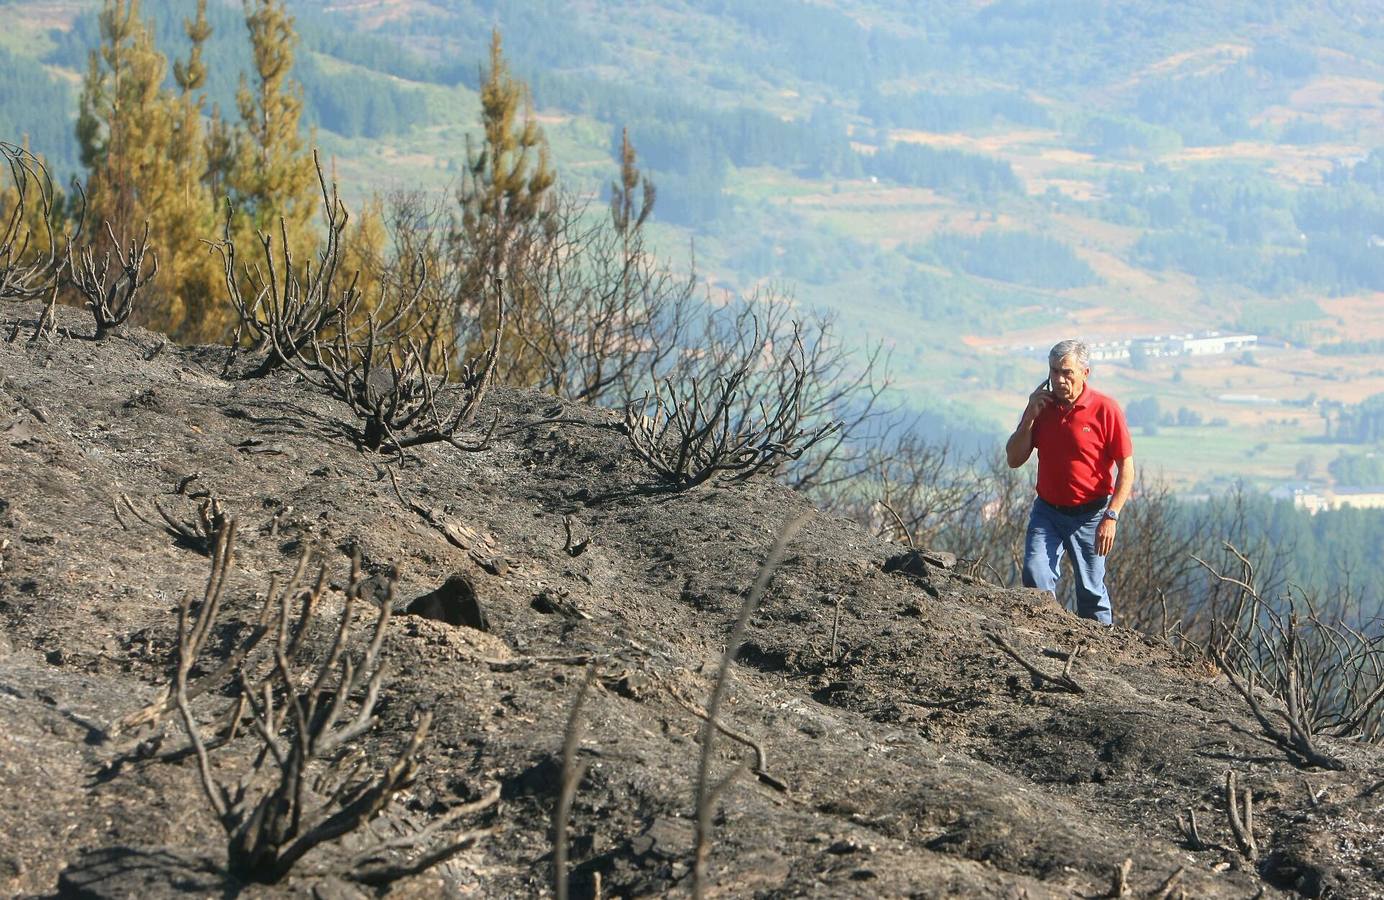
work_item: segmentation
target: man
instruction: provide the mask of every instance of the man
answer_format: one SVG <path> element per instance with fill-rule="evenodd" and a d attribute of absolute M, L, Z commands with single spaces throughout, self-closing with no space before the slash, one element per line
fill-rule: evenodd
<path fill-rule="evenodd" d="M 1109 626 L 1112 622 L 1111 604 L 1104 581 L 1106 557 L 1115 543 L 1119 517 L 1131 494 L 1134 480 L 1133 444 L 1121 409 L 1111 398 L 1089 387 L 1089 348 L 1079 340 L 1063 340 L 1049 351 L 1049 379 L 1032 393 L 1020 421 L 1006 445 L 1007 462 L 1012 469 L 1023 466 L 1036 448 L 1039 457 L 1036 493 L 1027 530 L 1022 578 L 1025 586 L 1041 588 L 1055 594 L 1063 552 L 1070 554 L 1075 576 L 1079 615 Z"/>

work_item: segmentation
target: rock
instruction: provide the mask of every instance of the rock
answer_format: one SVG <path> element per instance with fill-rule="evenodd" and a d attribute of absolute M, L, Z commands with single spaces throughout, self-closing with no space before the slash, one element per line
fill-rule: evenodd
<path fill-rule="evenodd" d="M 392 567 L 387 570 L 373 575 L 363 580 L 360 586 L 359 597 L 377 606 L 382 606 L 388 601 L 391 583 L 397 580 L 397 572 Z"/>
<path fill-rule="evenodd" d="M 603 679 L 605 685 L 619 695 L 629 699 L 639 701 L 645 699 L 653 688 L 653 684 L 647 676 L 637 672 L 627 670 L 621 674 Z"/>
<path fill-rule="evenodd" d="M 590 617 L 579 609 L 572 601 L 565 590 L 551 591 L 545 588 L 531 602 L 531 608 L 542 614 L 558 614 L 569 619 L 589 619 Z"/>
<path fill-rule="evenodd" d="M 956 555 L 948 551 L 930 549 L 922 552 L 925 561 L 929 564 L 941 569 L 948 570 L 955 568 L 958 560 Z"/>
<path fill-rule="evenodd" d="M 883 572 L 888 573 L 896 573 L 922 580 L 927 580 L 930 576 L 929 569 L 920 552 L 915 550 L 910 550 L 888 557 L 883 566 Z"/>
<path fill-rule="evenodd" d="M 416 615 L 455 626 L 463 626 L 486 632 L 490 632 L 490 624 L 476 593 L 474 583 L 465 573 L 455 573 L 447 578 L 442 586 L 411 601 L 404 610 L 406 614 Z"/>
<path fill-rule="evenodd" d="M 887 573 L 897 572 L 913 578 L 926 581 L 934 569 L 949 570 L 954 568 L 957 560 L 955 555 L 946 551 L 926 550 L 908 550 L 887 558 L 883 566 L 883 571 Z"/>

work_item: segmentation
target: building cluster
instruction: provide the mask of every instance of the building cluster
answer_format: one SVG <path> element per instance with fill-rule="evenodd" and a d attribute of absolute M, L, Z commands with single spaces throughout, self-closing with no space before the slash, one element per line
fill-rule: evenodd
<path fill-rule="evenodd" d="M 1270 491 L 1270 496 L 1281 499 L 1291 499 L 1295 507 L 1302 509 L 1314 515 L 1319 512 L 1346 508 L 1361 509 L 1384 509 L 1384 486 L 1353 488 L 1342 487 L 1318 489 L 1308 485 L 1285 485 Z"/>
<path fill-rule="evenodd" d="M 1258 343 L 1257 335 L 1245 333 L 1223 333 L 1214 331 L 1196 333 L 1161 335 L 1100 342 L 1089 344 L 1092 360 L 1127 360 L 1137 356 L 1145 358 L 1184 357 L 1214 355 L 1253 349 Z"/>
<path fill-rule="evenodd" d="M 1193 333 L 1160 335 L 1088 342 L 1090 356 L 1093 361 L 1114 361 L 1135 359 L 1205 356 L 1245 351 L 1259 346 L 1258 335 L 1246 333 L 1222 333 L 1215 330 Z M 1045 355 L 1050 345 L 1012 346 L 1010 350 L 1032 355 Z"/>

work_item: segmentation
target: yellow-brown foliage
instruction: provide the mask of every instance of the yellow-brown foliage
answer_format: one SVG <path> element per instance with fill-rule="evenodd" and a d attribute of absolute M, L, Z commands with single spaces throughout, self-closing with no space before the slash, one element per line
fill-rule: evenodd
<path fill-rule="evenodd" d="M 503 56 L 500 32 L 492 32 L 488 71 L 480 91 L 483 137 L 479 147 L 468 147 L 468 161 L 458 199 L 463 213 L 454 245 L 463 274 L 458 301 L 479 321 L 479 331 L 468 340 L 467 357 L 480 355 L 496 325 L 500 302 L 511 325 L 501 337 L 498 376 L 507 383 L 529 386 L 539 380 L 541 348 L 533 346 L 534 335 L 526 335 L 521 326 L 532 319 L 531 310 L 538 304 L 537 287 L 525 276 L 533 252 L 544 238 L 545 224 L 552 210 L 551 191 L 556 181 L 545 138 L 534 117 L 526 86 L 512 77 Z"/>

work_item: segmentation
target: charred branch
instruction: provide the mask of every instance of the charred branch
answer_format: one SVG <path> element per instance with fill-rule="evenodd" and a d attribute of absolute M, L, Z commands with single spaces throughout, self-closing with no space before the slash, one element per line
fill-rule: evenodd
<path fill-rule="evenodd" d="M 1231 769 L 1226 772 L 1225 789 L 1228 820 L 1238 848 L 1247 860 L 1254 861 L 1258 855 L 1258 848 L 1254 836 L 1253 801 L 1252 790 L 1245 788 L 1242 796 L 1237 797 L 1236 775 Z"/>
<path fill-rule="evenodd" d="M 190 521 L 186 521 L 173 516 L 155 499 L 154 505 L 165 523 L 168 531 L 180 544 L 210 555 L 216 542 L 219 532 L 226 526 L 228 519 L 219 502 L 215 497 L 206 497 L 198 506 L 195 518 Z"/>
<path fill-rule="evenodd" d="M 596 666 L 590 666 L 574 701 L 566 725 L 562 753 L 562 773 L 557 800 L 554 807 L 552 836 L 553 846 L 553 875 L 554 893 L 557 900 L 567 900 L 569 889 L 569 875 L 568 871 L 569 851 L 568 830 L 571 807 L 577 789 L 586 772 L 586 762 L 576 759 L 582 734 L 581 711 L 596 674 Z"/>
<path fill-rule="evenodd" d="M 1110 889 L 1105 896 L 1113 900 L 1129 896 L 1130 892 L 1128 877 L 1133 864 L 1132 858 L 1127 858 L 1120 864 L 1113 867 Z"/>
<path fill-rule="evenodd" d="M 1247 703 L 1254 717 L 1269 740 L 1283 750 L 1297 766 L 1310 766 L 1339 771 L 1347 769 L 1344 762 L 1316 748 L 1310 725 L 1302 716 L 1301 708 L 1292 703 L 1287 711 L 1276 710 L 1277 716 L 1287 724 L 1287 729 L 1282 728 L 1266 713 L 1256 697 L 1255 681 L 1252 675 L 1245 679 L 1240 678 L 1221 658 L 1218 662 L 1224 670 L 1231 684 Z M 1296 678 L 1290 675 L 1290 691 L 1297 692 Z"/>
<path fill-rule="evenodd" d="M 430 714 L 421 715 L 407 744 L 384 770 L 362 778 L 364 756 L 347 749 L 374 728 L 383 674 L 380 655 L 392 603 L 392 580 L 364 647 L 352 651 L 352 625 L 358 608 L 365 605 L 359 555 L 355 555 L 340 614 L 326 651 L 316 663 L 305 666 L 298 661 L 310 631 L 317 631 L 326 588 L 325 571 L 319 567 L 315 580 L 309 579 L 306 552 L 283 587 L 272 579 L 257 621 L 210 673 L 194 678 L 222 605 L 226 579 L 234 556 L 235 522 L 232 518 L 216 531 L 211 574 L 200 605 L 185 600 L 179 609 L 177 646 L 170 686 L 160 700 L 121 723 L 126 727 L 155 723 L 176 708 L 196 758 L 204 795 L 227 835 L 229 868 L 239 879 L 277 883 L 307 854 L 372 821 L 418 773 L 420 751 L 430 726 Z M 341 875 L 381 884 L 441 862 L 485 835 L 484 829 L 434 840 L 443 823 L 414 835 L 375 846 L 346 864 Z M 230 782 L 210 761 L 210 752 L 234 739 L 244 721 L 260 746 L 247 770 Z M 235 693 L 224 728 L 209 736 L 193 710 L 191 701 L 214 686 Z M 445 824 L 498 802 L 493 793 L 445 818 Z M 400 864 L 388 861 L 401 850 L 417 851 L 417 858 Z"/>
<path fill-rule="evenodd" d="M 1001 636 L 992 632 L 985 632 L 986 637 L 1001 650 L 1019 664 L 1029 673 L 1033 688 L 1039 689 L 1046 685 L 1050 685 L 1056 690 L 1077 694 L 1085 693 L 1085 689 L 1072 678 L 1071 672 L 1075 661 L 1085 646 L 1080 644 L 1068 655 L 1062 673 L 1056 676 L 1047 674 L 1023 657 Z"/>
<path fill-rule="evenodd" d="M 1185 817 L 1179 815 L 1178 820 L 1179 828 L 1183 836 L 1184 844 L 1187 848 L 1196 851 L 1211 849 L 1215 846 L 1207 843 L 1201 835 L 1194 808 L 1188 806 Z"/>
<path fill-rule="evenodd" d="M 420 345 L 405 334 L 387 339 L 377 327 L 373 313 L 367 314 L 363 337 L 356 341 L 343 311 L 334 337 L 328 342 L 311 339 L 311 365 L 301 372 L 347 404 L 362 423 L 358 438 L 359 446 L 373 451 L 402 454 L 403 450 L 431 443 L 446 443 L 465 451 L 486 450 L 498 420 L 492 421 L 489 431 L 477 441 L 468 443 L 461 436 L 475 421 L 494 376 L 505 318 L 500 288 L 495 287 L 498 309 L 492 341 L 479 360 L 464 367 L 454 380 L 446 353 L 435 353 L 430 340 Z M 440 359 L 441 373 L 433 374 L 428 361 Z"/>
<path fill-rule="evenodd" d="M 293 244 L 286 222 L 280 218 L 277 234 L 257 233 L 258 258 L 249 264 L 240 262 L 232 227 L 234 210 L 227 209 L 222 239 L 211 244 L 221 259 L 227 295 L 237 315 L 233 349 L 248 341 L 250 352 L 258 357 L 247 377 L 261 377 L 296 360 L 313 342 L 325 339 L 334 327 L 358 333 L 363 296 L 359 286 L 359 272 L 347 274 L 342 268 L 344 254 L 343 237 L 350 217 L 334 183 L 329 185 L 314 151 L 314 159 L 321 193 L 325 238 L 313 259 L 301 264 L 295 259 Z M 419 294 L 406 291 L 394 304 L 377 303 L 371 326 L 382 331 L 409 330 L 405 323 Z"/>
<path fill-rule="evenodd" d="M 578 557 L 589 548 L 594 535 L 590 535 L 579 541 L 575 540 L 573 526 L 573 517 L 565 514 L 563 521 L 565 535 L 564 550 L 571 557 Z"/>
<path fill-rule="evenodd" d="M 1177 890 L 1185 871 L 1184 867 L 1179 866 L 1168 876 L 1150 896 L 1150 900 L 1170 900 L 1174 895 L 1173 890 Z M 1179 890 L 1178 895 L 1185 897 L 1185 892 Z"/>
<path fill-rule="evenodd" d="M 707 886 L 712 838 L 713 812 L 719 796 L 733 781 L 744 767 L 738 767 L 714 785 L 711 780 L 711 763 L 714 740 L 720 718 L 720 708 L 727 686 L 732 663 L 738 655 L 748 623 L 784 556 L 788 545 L 806 522 L 807 514 L 801 514 L 786 523 L 765 559 L 755 582 L 745 598 L 721 659 L 711 696 L 708 702 L 700 737 L 701 748 L 696 785 L 696 818 L 692 892 L 694 897 L 703 897 Z"/>
<path fill-rule="evenodd" d="M 1333 727 L 1342 736 L 1377 718 L 1378 705 L 1384 697 L 1378 670 L 1381 648 L 1341 622 L 1330 623 L 1319 616 L 1310 598 L 1303 598 L 1308 618 L 1300 618 L 1290 593 L 1286 615 L 1265 600 L 1256 582 L 1254 568 L 1249 558 L 1227 542 L 1224 547 L 1240 568 L 1238 575 L 1225 574 L 1200 558 L 1193 557 L 1221 584 L 1232 585 L 1237 595 L 1231 618 L 1214 629 L 1208 655 L 1226 674 L 1233 688 L 1245 700 L 1265 736 L 1286 753 L 1295 764 L 1343 771 L 1345 763 L 1317 747 L 1318 732 Z M 1262 684 L 1284 707 L 1269 714 L 1260 702 L 1256 688 Z"/>
<path fill-rule="evenodd" d="M 68 268 L 72 285 L 83 298 L 95 321 L 95 337 L 99 340 L 118 330 L 130 317 L 140 292 L 159 271 L 158 257 L 148 246 L 149 227 L 146 223 L 139 237 L 124 244 L 118 239 L 111 224 L 106 222 L 105 229 L 108 245 L 98 260 L 95 242 L 86 243 L 74 257 L 72 244 L 68 249 Z"/>
<path fill-rule="evenodd" d="M 74 220 L 77 224 L 77 234 L 58 236 L 55 227 L 58 197 L 53 181 L 43 161 L 23 147 L 0 141 L 0 154 L 9 170 L 12 192 L 10 209 L 0 209 L 0 300 L 30 300 L 54 297 L 59 283 L 71 244 L 79 235 L 85 215 L 85 196 L 75 182 L 82 208 Z"/>
<path fill-rule="evenodd" d="M 788 349 L 771 362 L 773 377 L 759 381 L 754 377 L 765 348 L 759 341 L 757 324 L 749 341 L 709 377 L 689 376 L 685 381 L 664 380 L 661 385 L 625 410 L 626 435 L 635 454 L 651 466 L 659 477 L 679 490 L 695 487 L 712 479 L 744 480 L 762 471 L 773 472 L 839 430 L 839 422 L 814 422 L 807 418 L 804 404 L 808 383 L 800 332 L 795 327 Z"/>

